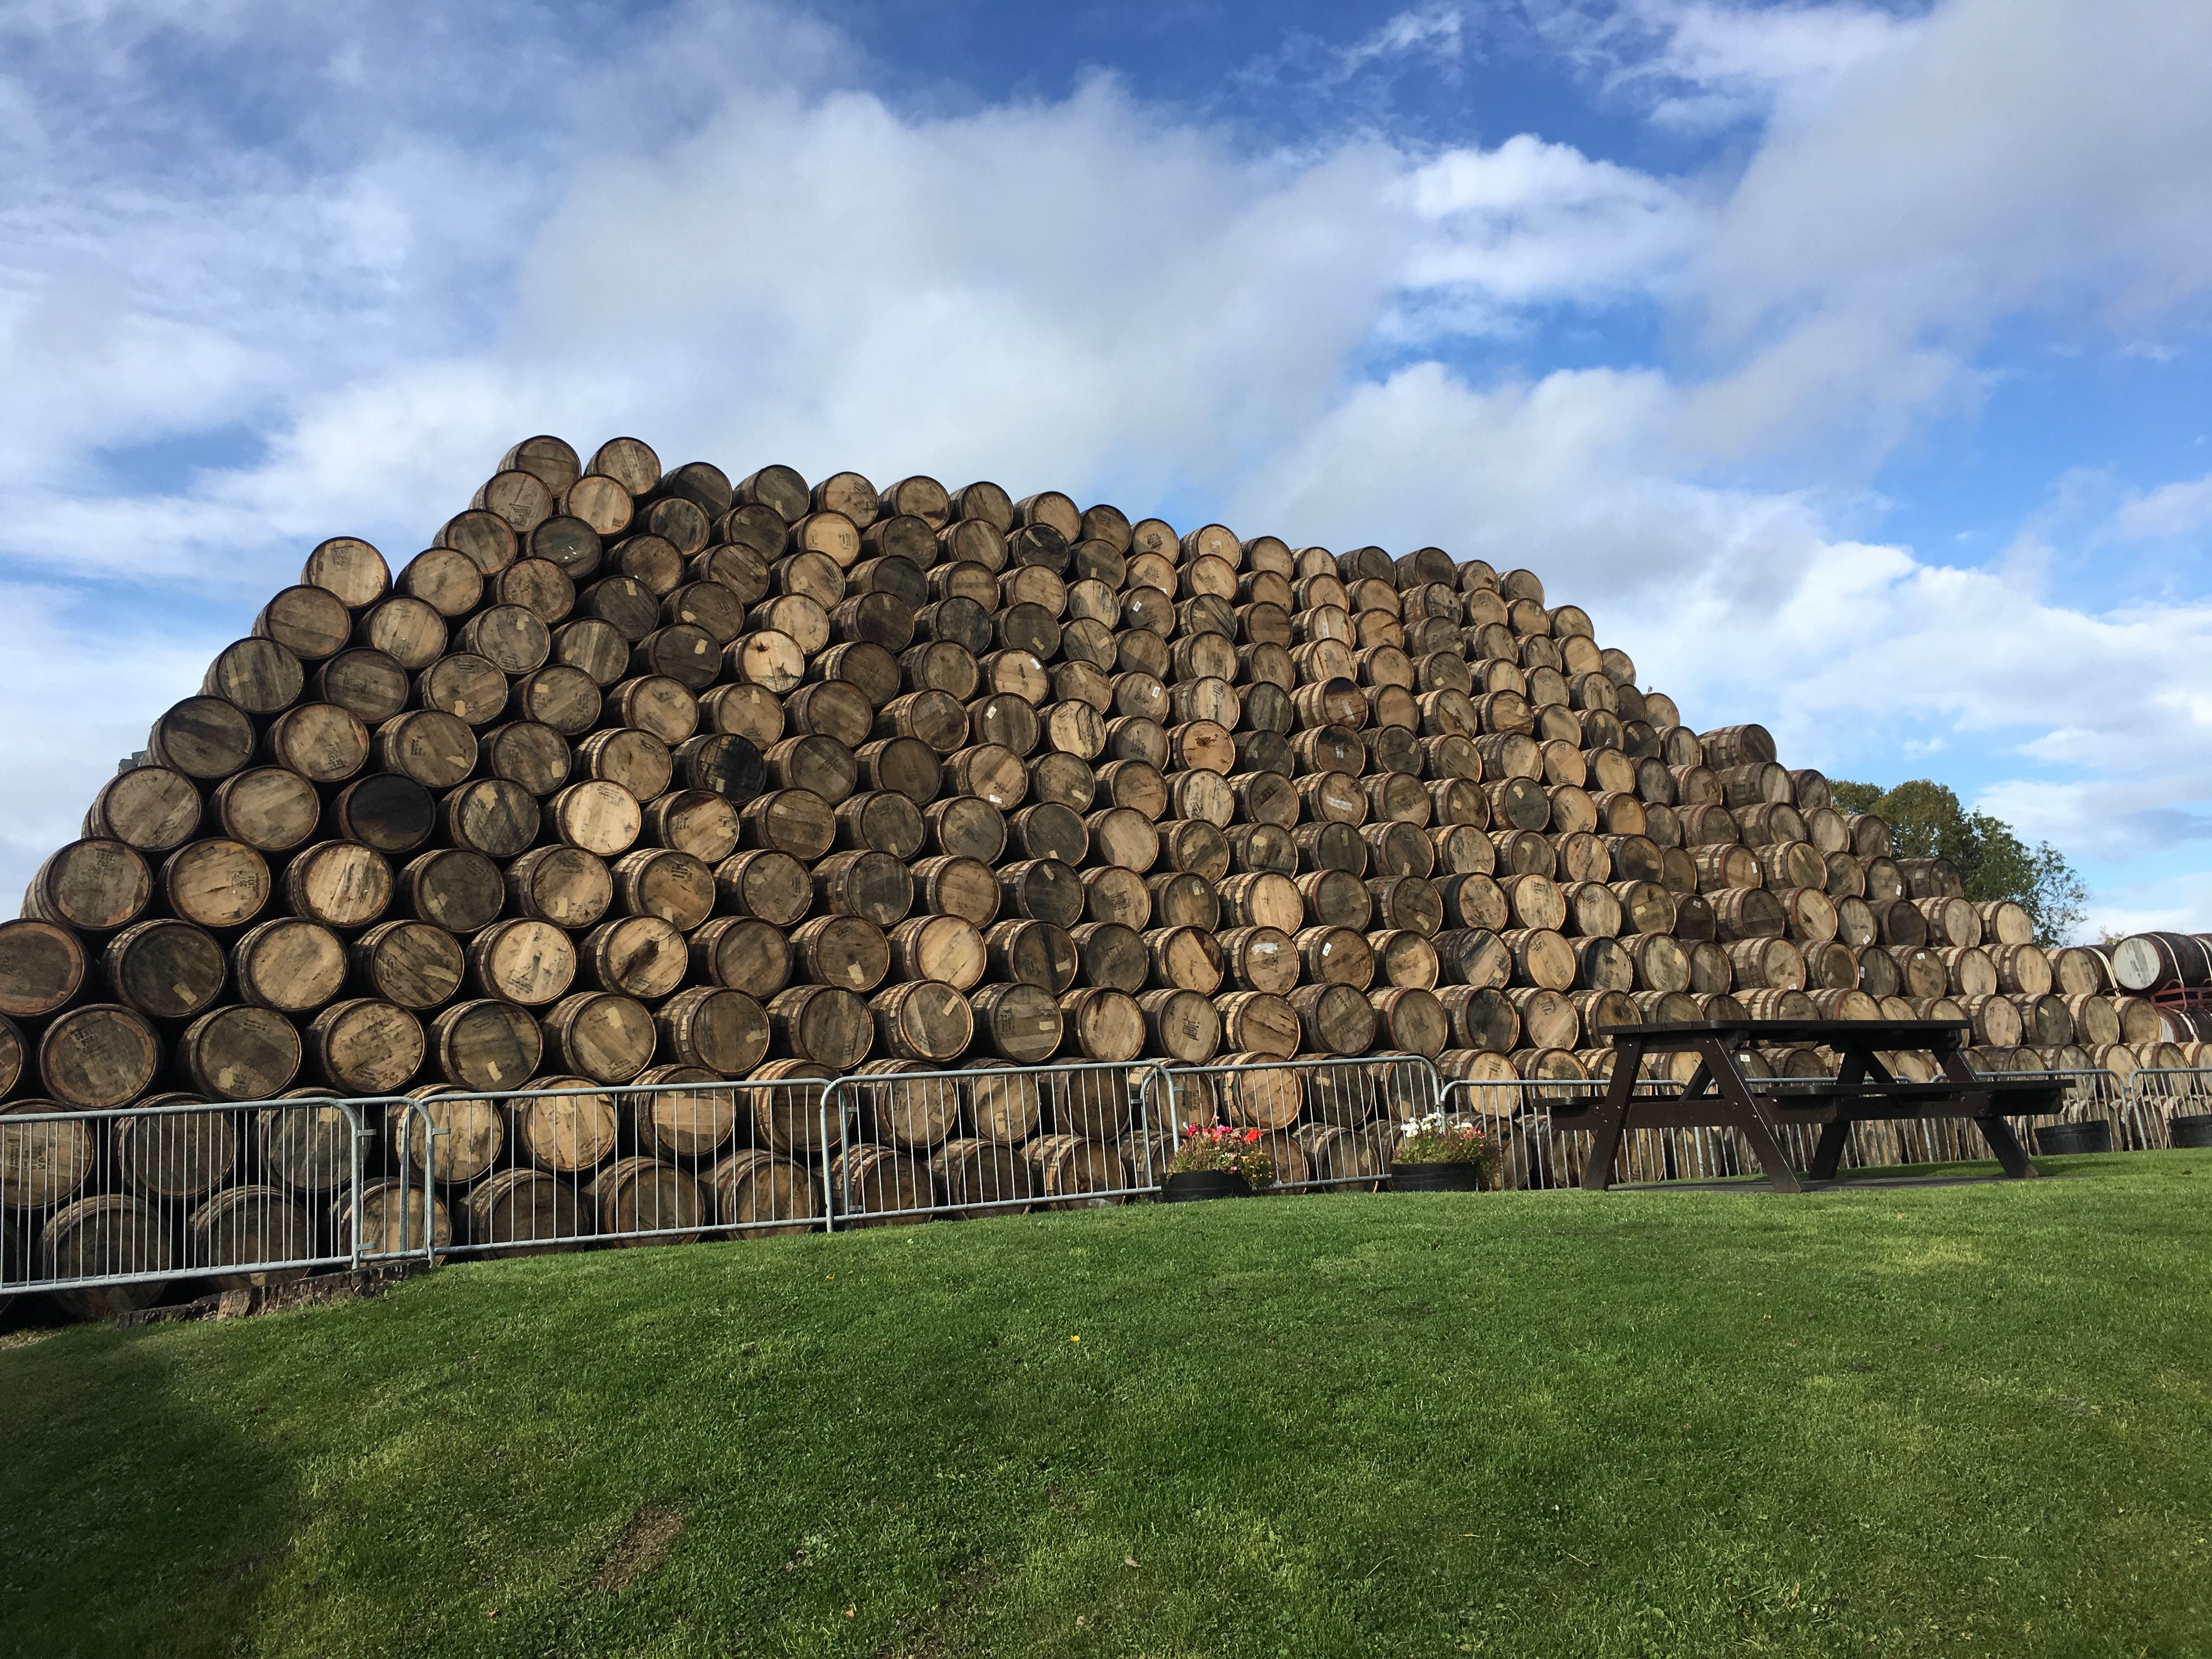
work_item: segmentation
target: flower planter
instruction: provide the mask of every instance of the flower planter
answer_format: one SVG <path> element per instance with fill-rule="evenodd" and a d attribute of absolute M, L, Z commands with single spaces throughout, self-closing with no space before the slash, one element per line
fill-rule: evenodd
<path fill-rule="evenodd" d="M 2100 1118 L 2055 1124 L 2034 1130 L 2035 1148 L 2040 1155 L 2050 1156 L 2109 1152 L 2112 1149 L 2112 1126 L 2108 1120 Z"/>
<path fill-rule="evenodd" d="M 1243 1176 L 1223 1170 L 1199 1170 L 1170 1174 L 1163 1183 L 1159 1194 L 1160 1202 L 1187 1202 L 1249 1196 L 1252 1191 Z"/>
<path fill-rule="evenodd" d="M 1481 1182 L 1480 1165 L 1471 1161 L 1405 1163 L 1394 1161 L 1390 1166 L 1390 1185 L 1394 1192 L 1432 1191 L 1480 1191 Z"/>
<path fill-rule="evenodd" d="M 2173 1148 L 2199 1148 L 2212 1147 L 2212 1115 L 2197 1114 L 2176 1116 L 2169 1120 L 2170 1144 Z"/>

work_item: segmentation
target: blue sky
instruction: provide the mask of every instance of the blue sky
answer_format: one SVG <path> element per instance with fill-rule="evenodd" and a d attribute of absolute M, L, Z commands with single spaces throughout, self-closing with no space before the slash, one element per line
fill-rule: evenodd
<path fill-rule="evenodd" d="M 996 480 L 1327 546 L 1437 544 L 1535 569 L 1702 726 L 1761 720 L 1794 763 L 1885 781 L 1930 775 L 2069 853 L 2093 881 L 2097 924 L 2212 927 L 2211 407 L 2212 10 L 2179 3 L 1735 5 L 1701 0 L 1413 5 L 367 5 L 18 0 L 0 27 L 0 544 L 1 881 L 66 839 L 100 780 L 325 535 L 362 533 L 404 562 L 522 434 L 642 435 L 669 459 Z"/>

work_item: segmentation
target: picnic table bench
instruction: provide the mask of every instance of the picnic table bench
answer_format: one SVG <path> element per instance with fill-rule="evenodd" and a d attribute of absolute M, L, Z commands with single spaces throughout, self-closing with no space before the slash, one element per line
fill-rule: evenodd
<path fill-rule="evenodd" d="M 1852 1123 L 1868 1121 L 1945 1117 L 1972 1120 L 2008 1178 L 2033 1179 L 2037 1174 L 2007 1118 L 2057 1115 L 2063 1109 L 2063 1085 L 2046 1079 L 1978 1076 L 1961 1049 L 1970 1025 L 1965 1021 L 1739 1020 L 1600 1027 L 1595 1035 L 1611 1039 L 1617 1057 L 1607 1091 L 1553 1103 L 1553 1128 L 1595 1131 L 1595 1141 L 1581 1183 L 1586 1190 L 1607 1190 L 1623 1139 L 1631 1128 L 1720 1127 L 1741 1132 L 1776 1191 L 1803 1191 L 1806 1184 L 1791 1164 L 1777 1132 L 1788 1125 L 1818 1125 L 1820 1136 L 1805 1175 L 1818 1182 L 1833 1179 Z M 1841 1057 L 1837 1077 L 1832 1079 L 1747 1079 L 1735 1056 L 1753 1043 L 1826 1045 Z M 1699 1064 L 1677 1096 L 1638 1096 L 1634 1092 L 1647 1054 L 1696 1054 Z M 1901 1051 L 1927 1051 L 1942 1068 L 1942 1080 L 1923 1083 L 1895 1079 L 1877 1054 Z"/>

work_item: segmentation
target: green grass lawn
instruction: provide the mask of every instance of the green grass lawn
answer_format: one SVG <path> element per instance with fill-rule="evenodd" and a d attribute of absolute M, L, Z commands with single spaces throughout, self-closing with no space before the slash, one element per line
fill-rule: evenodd
<path fill-rule="evenodd" d="M 9 1456 L 0 1469 L 0 1651 L 10 1655 L 1175 1655 L 2191 1654 L 2211 1651 L 2212 1152 L 2045 1161 L 2067 1180 L 1786 1196 L 1722 1192 L 1346 1196 L 1100 1211 L 781 1240 L 453 1266 L 374 1302 L 221 1324 L 65 1331 L 0 1351 Z"/>

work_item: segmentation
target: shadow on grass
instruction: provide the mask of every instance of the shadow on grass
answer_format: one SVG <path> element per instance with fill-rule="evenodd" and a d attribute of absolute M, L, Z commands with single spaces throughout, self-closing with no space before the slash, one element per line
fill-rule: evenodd
<path fill-rule="evenodd" d="M 98 1325 L 49 1332 L 18 1328 L 16 1341 L 0 1352 L 0 1389 L 9 1426 L 0 1494 L 0 1650 L 62 1659 L 108 1659 L 124 1654 L 231 1654 L 301 1517 L 283 1432 L 259 1433 L 266 1410 L 233 1397 L 211 1398 L 173 1365 L 168 1333 L 120 1334 Z"/>

